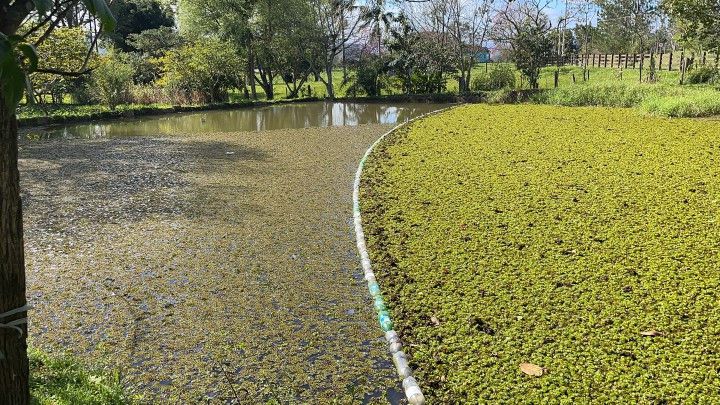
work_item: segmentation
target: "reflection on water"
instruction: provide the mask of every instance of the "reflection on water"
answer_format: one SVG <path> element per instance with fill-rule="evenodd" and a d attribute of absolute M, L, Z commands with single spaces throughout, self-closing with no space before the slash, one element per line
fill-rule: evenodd
<path fill-rule="evenodd" d="M 393 124 L 405 121 L 419 115 L 439 109 L 440 105 L 413 103 L 389 105 L 335 102 L 317 102 L 311 103 L 277 105 L 273 106 L 232 110 L 223 110 L 193 113 L 185 113 L 101 123 L 79 124 L 24 131 L 25 137 L 31 140 L 58 138 L 84 138 L 88 139 L 129 136 L 138 136 L 171 135 L 175 133 L 257 131 L 279 129 L 336 126 L 353 126 L 365 124 Z"/>

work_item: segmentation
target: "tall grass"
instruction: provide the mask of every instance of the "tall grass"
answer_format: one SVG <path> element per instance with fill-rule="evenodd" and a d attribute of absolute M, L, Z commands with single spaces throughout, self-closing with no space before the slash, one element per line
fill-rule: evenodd
<path fill-rule="evenodd" d="M 660 88 L 647 85 L 622 83 L 623 82 L 601 82 L 593 83 L 556 88 L 539 95 L 538 101 L 542 103 L 566 106 L 593 106 L 616 107 L 633 107 L 639 105 L 645 98 L 654 93 L 658 92 Z"/>
<path fill-rule="evenodd" d="M 707 86 L 684 86 L 661 84 L 650 84 L 615 82 L 606 81 L 562 87 L 552 89 L 537 95 L 534 101 L 540 103 L 567 106 L 638 107 L 649 114 L 670 117 L 703 117 L 720 115 L 720 91 Z"/>
<path fill-rule="evenodd" d="M 697 117 L 720 116 L 720 91 L 710 89 L 698 91 L 683 95 L 667 96 L 657 96 L 651 97 L 644 101 L 641 106 L 642 110 L 649 114 L 654 115 L 672 117 Z"/>

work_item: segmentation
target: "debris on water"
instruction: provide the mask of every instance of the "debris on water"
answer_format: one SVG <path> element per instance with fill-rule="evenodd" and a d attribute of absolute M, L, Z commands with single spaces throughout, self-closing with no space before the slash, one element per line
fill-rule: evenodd
<path fill-rule="evenodd" d="M 235 133 L 181 134 L 165 138 L 136 137 L 89 140 L 52 140 L 23 144 L 21 166 L 26 233 L 28 280 L 31 304 L 36 304 L 30 334 L 33 346 L 59 352 L 71 349 L 88 362 L 121 369 L 124 385 L 150 403 L 200 403 L 209 394 L 232 399 L 232 392 L 263 392 L 260 402 L 305 403 L 353 402 L 336 388 L 352 385 L 362 393 L 399 387 L 366 289 L 354 277 L 362 277 L 352 238 L 346 220 L 351 217 L 349 181 L 364 150 L 389 127 L 372 125 L 359 127 L 316 128 L 259 132 L 250 137 Z M 228 376 L 213 367 L 225 362 Z M 308 347 L 315 355 L 309 368 Z M 304 389 L 296 382 L 308 382 Z"/>

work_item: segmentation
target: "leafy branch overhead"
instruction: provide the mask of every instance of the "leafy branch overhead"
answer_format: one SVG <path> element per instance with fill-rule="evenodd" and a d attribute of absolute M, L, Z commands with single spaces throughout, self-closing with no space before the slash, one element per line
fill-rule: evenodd
<path fill-rule="evenodd" d="M 23 2 L 14 2 L 2 20 L 2 31 L 0 31 L 0 79 L 2 95 L 6 102 L 6 107 L 13 111 L 22 99 L 26 86 L 26 75 L 38 70 L 38 56 L 34 45 L 25 41 L 23 37 L 16 34 L 17 29 L 33 10 L 37 11 L 38 16 L 45 16 L 59 6 L 52 0 L 34 0 Z M 81 0 L 68 3 L 63 1 L 64 7 L 75 7 L 81 2 L 88 11 L 99 19 L 105 32 L 113 30 L 117 22 L 105 0 Z"/>

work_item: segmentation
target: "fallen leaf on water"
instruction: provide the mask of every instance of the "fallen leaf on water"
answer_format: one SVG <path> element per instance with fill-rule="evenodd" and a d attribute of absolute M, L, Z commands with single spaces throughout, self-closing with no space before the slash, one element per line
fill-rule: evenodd
<path fill-rule="evenodd" d="M 440 324 L 440 322 L 438 318 L 434 316 L 431 316 L 431 321 L 434 325 L 439 326 Z"/>
<path fill-rule="evenodd" d="M 648 331 L 644 331 L 639 333 L 643 336 L 652 337 L 658 336 L 662 336 L 662 332 L 659 332 L 655 330 L 650 330 Z"/>
<path fill-rule="evenodd" d="M 531 376 L 538 377 L 542 376 L 544 372 L 542 367 L 539 366 L 531 363 L 521 363 L 520 366 L 520 370 L 525 374 Z"/>

